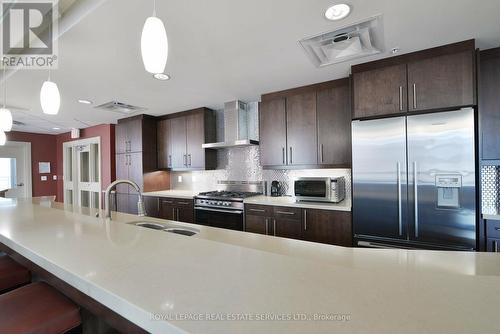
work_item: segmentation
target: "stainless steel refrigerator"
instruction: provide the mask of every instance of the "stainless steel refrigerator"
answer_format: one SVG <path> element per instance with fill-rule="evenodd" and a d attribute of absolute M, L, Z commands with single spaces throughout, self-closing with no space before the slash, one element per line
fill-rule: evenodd
<path fill-rule="evenodd" d="M 455 111 L 352 122 L 353 149 L 353 227 L 356 243 L 360 246 L 463 250 L 472 250 L 476 248 L 476 182 L 474 109 L 468 108 Z"/>

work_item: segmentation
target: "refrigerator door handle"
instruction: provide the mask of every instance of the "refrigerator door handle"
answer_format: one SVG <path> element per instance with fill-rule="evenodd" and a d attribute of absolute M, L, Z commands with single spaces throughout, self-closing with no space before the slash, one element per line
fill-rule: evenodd
<path fill-rule="evenodd" d="M 418 238 L 419 234 L 419 222 L 418 201 L 418 166 L 416 161 L 415 160 L 413 164 L 414 170 L 414 215 L 415 223 L 414 221 L 415 231 L 415 237 Z"/>
<path fill-rule="evenodd" d="M 402 194 L 401 169 L 401 165 L 399 161 L 397 164 L 397 177 L 398 197 L 398 219 L 399 235 L 402 236 Z"/>

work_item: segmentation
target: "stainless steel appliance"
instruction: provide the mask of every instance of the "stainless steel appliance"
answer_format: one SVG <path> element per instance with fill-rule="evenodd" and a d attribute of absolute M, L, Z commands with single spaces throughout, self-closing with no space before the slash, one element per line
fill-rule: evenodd
<path fill-rule="evenodd" d="M 353 226 L 355 239 L 360 246 L 466 250 L 476 249 L 476 178 L 475 155 L 475 125 L 473 108 L 462 109 L 462 110 L 365 121 L 354 121 L 352 125 L 353 147 Z"/>
<path fill-rule="evenodd" d="M 234 230 L 244 230 L 244 205 L 243 200 L 248 197 L 260 195 L 264 194 L 266 185 L 265 182 L 228 181 L 219 181 L 219 185 L 224 189 L 215 191 L 205 192 L 198 194 L 195 198 L 195 221 L 197 224 L 214 227 L 223 228 Z"/>
<path fill-rule="evenodd" d="M 328 177 L 303 177 L 295 180 L 294 183 L 294 193 L 297 201 L 310 201 L 329 202 L 338 203 L 345 199 L 345 177 L 336 177 L 332 178 Z"/>

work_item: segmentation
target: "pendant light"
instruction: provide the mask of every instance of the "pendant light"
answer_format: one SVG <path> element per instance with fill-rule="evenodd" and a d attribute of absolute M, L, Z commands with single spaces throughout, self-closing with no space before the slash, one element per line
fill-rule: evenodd
<path fill-rule="evenodd" d="M 3 106 L 0 110 L 0 131 L 6 132 L 11 131 L 13 123 L 13 120 L 12 115 L 10 110 L 6 108 L 6 87 L 7 79 L 5 70 L 5 66 L 3 70 L 4 90 L 4 97 Z"/>
<path fill-rule="evenodd" d="M 4 131 L 0 131 L 0 146 L 4 146 L 6 143 L 6 135 Z"/>
<path fill-rule="evenodd" d="M 146 71 L 153 74 L 163 73 L 164 72 L 168 57 L 168 40 L 165 27 L 161 19 L 156 16 L 156 1 L 154 0 L 153 3 L 154 7 L 152 16 L 147 18 L 142 31 L 141 40 L 141 52 L 144 65 Z"/>
<path fill-rule="evenodd" d="M 40 93 L 40 101 L 42 109 L 45 114 L 54 115 L 58 114 L 60 106 L 60 95 L 59 90 L 56 83 L 52 82 L 50 76 L 50 68 L 49 71 L 49 76 L 48 80 L 43 83 Z"/>

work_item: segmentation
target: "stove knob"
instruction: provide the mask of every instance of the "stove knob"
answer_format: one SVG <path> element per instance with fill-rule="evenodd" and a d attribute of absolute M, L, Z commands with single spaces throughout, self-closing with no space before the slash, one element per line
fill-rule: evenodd
<path fill-rule="evenodd" d="M 226 206 L 230 206 L 230 202 L 225 202 L 224 205 Z"/>
<path fill-rule="evenodd" d="M 219 202 L 218 200 L 217 205 L 222 205 L 224 203 L 220 201 Z"/>

